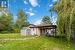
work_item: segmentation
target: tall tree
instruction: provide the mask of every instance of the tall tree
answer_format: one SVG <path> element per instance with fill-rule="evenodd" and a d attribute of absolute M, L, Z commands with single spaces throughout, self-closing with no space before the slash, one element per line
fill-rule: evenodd
<path fill-rule="evenodd" d="M 6 31 L 10 32 L 12 28 L 13 20 L 13 18 L 11 13 L 6 13 L 8 14 L 2 14 L 4 15 L 0 16 L 0 31 Z"/>
<path fill-rule="evenodd" d="M 17 27 L 19 33 L 20 29 L 23 25 L 26 26 L 29 24 L 27 20 L 27 16 L 23 10 L 20 10 L 17 15 L 18 17 L 16 23 L 16 29 Z"/>
<path fill-rule="evenodd" d="M 51 24 L 50 17 L 48 16 L 44 16 L 42 20 L 42 23 L 49 24 Z"/>
<path fill-rule="evenodd" d="M 57 24 L 58 28 L 57 26 L 58 32 L 58 33 L 63 34 L 69 39 L 67 40 L 69 40 L 72 34 L 72 27 L 75 27 L 73 26 L 72 25 L 72 21 L 74 25 L 74 20 L 71 19 L 75 19 L 73 15 L 74 15 L 75 9 L 75 5 L 74 7 L 75 3 L 75 0 L 58 0 L 57 4 L 54 6 L 54 9 L 57 11 L 58 15 L 57 20 Z"/>

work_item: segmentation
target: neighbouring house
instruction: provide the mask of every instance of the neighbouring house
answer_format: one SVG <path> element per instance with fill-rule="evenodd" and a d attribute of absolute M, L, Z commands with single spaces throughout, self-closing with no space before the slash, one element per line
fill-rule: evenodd
<path fill-rule="evenodd" d="M 27 36 L 30 35 L 38 35 L 38 36 L 47 34 L 51 35 L 55 35 L 56 33 L 56 25 L 46 24 L 34 25 L 33 24 L 27 27 L 24 27 L 24 25 L 21 29 L 21 35 Z"/>

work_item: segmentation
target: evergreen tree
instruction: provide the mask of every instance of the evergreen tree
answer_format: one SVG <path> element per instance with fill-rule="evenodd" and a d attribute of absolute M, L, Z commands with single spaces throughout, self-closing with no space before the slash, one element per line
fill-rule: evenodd
<path fill-rule="evenodd" d="M 2 14 L 4 15 L 0 16 L 0 32 L 5 32 L 3 31 L 11 32 L 12 31 L 11 28 L 12 30 L 13 18 L 11 13 L 6 13 L 8 14 Z"/>
<path fill-rule="evenodd" d="M 50 17 L 46 16 L 44 16 L 42 20 L 42 23 L 49 24 L 51 24 Z"/>

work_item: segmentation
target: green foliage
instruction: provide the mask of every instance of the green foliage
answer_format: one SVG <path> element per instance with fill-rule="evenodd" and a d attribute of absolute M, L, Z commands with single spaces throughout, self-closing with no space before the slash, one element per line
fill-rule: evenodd
<path fill-rule="evenodd" d="M 63 39 L 50 37 L 40 37 L 30 40 L 1 40 L 0 43 L 0 50 L 75 50 L 75 44 L 68 43 L 70 44 L 68 45 L 67 41 L 66 41 Z M 11 36 L 12 36 L 12 35 L 11 34 Z M 31 37 L 30 36 L 30 38 L 31 38 Z"/>
<path fill-rule="evenodd" d="M 7 32 L 11 32 L 12 31 L 13 19 L 12 14 L 10 13 L 6 13 L 8 14 L 2 14 L 4 15 L 0 16 L 0 32 L 4 32 L 2 31 Z"/>
<path fill-rule="evenodd" d="M 8 34 L 4 33 L 0 33 L 0 38 L 12 38 L 16 39 L 17 38 L 28 38 L 33 36 L 23 36 L 19 33 L 6 33 Z"/>
<path fill-rule="evenodd" d="M 0 32 L 2 32 L 2 33 L 15 32 L 17 33 L 17 32 L 20 32 L 20 29 L 22 26 L 29 26 L 29 22 L 27 21 L 27 16 L 23 10 L 20 10 L 17 15 L 18 17 L 16 21 L 16 23 L 13 22 L 13 15 L 8 10 L 2 10 L 1 12 L 2 12 L 2 15 L 0 16 Z M 3 12 L 2 11 L 3 11 Z"/>
<path fill-rule="evenodd" d="M 23 10 L 19 10 L 18 14 L 16 15 L 18 16 L 15 26 L 15 30 L 16 28 L 17 32 L 20 32 L 20 28 L 23 26 L 28 26 L 29 24 L 29 22 L 27 20 L 27 16 Z"/>
<path fill-rule="evenodd" d="M 65 35 L 68 39 L 69 40 L 74 31 L 75 34 L 74 30 L 75 30 L 74 26 L 75 28 L 74 24 L 75 26 L 75 19 L 74 21 L 75 17 L 74 14 L 75 16 L 75 1 L 73 0 L 59 0 L 55 6 L 54 7 L 54 8 L 58 14 L 57 23 L 57 27 L 58 25 L 57 30 L 58 28 L 58 33 Z"/>
<path fill-rule="evenodd" d="M 49 24 L 51 24 L 50 17 L 46 16 L 44 16 L 42 20 L 42 23 Z"/>

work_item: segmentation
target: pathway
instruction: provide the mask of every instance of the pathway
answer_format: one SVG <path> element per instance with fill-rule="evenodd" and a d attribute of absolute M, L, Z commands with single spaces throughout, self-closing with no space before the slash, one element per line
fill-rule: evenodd
<path fill-rule="evenodd" d="M 30 40 L 36 38 L 37 36 L 36 37 L 26 38 L 1 38 L 0 40 Z"/>

